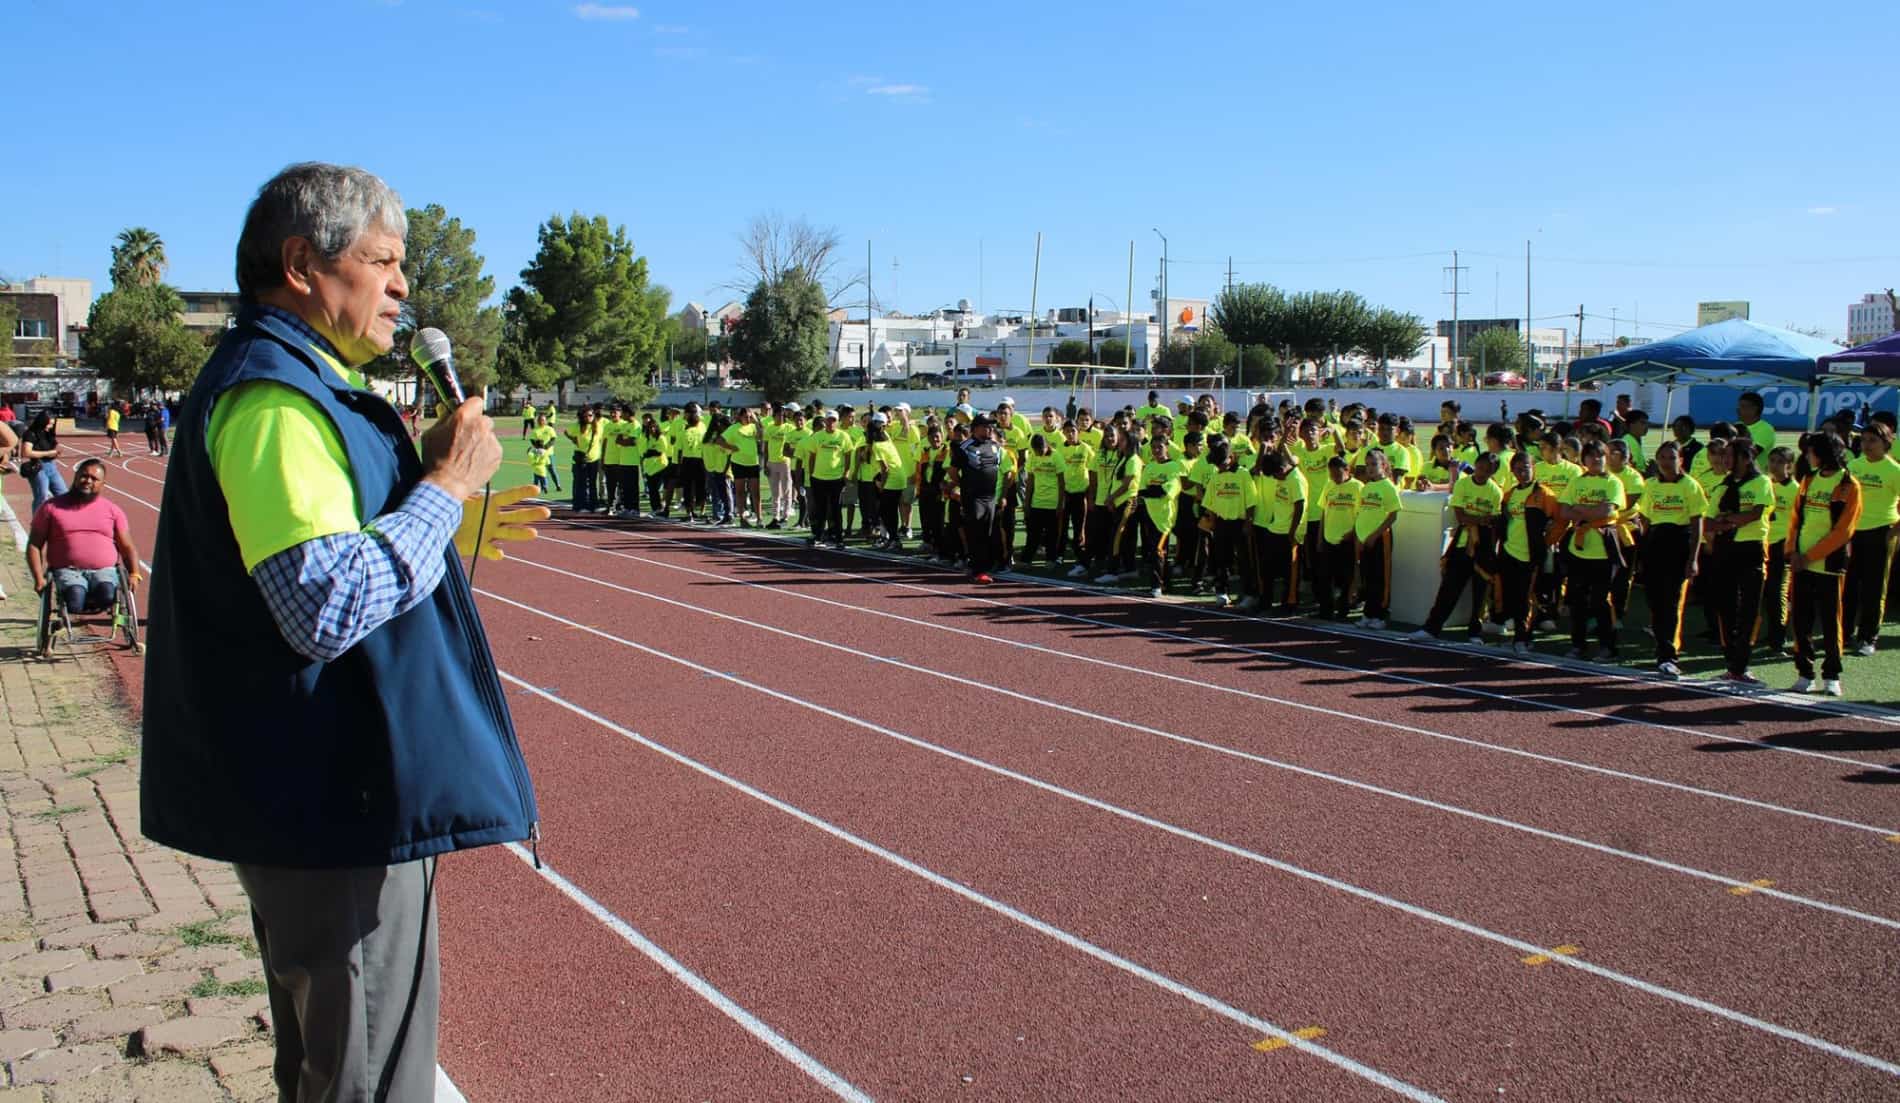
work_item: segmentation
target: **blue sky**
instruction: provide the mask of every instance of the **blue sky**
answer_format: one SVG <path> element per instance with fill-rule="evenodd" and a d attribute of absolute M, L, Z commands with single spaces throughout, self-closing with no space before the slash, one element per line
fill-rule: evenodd
<path fill-rule="evenodd" d="M 1697 299 L 1751 299 L 1756 320 L 1845 332 L 1847 304 L 1900 279 L 1890 67 L 1900 22 L 1864 5 L 1816 17 L 1763 3 L 1397 4 L 777 4 L 657 0 L 624 6 L 512 0 L 260 0 L 252 4 L 30 3 L 10 14 L 9 74 L 16 123 L 0 188 L 0 275 L 89 275 L 103 292 L 112 236 L 132 224 L 160 232 L 179 287 L 228 288 L 241 213 L 259 184 L 284 163 L 307 158 L 359 163 L 385 176 L 412 206 L 436 201 L 474 227 L 499 287 L 513 284 L 547 215 L 578 211 L 622 222 L 676 302 L 725 298 L 739 258 L 734 236 L 752 215 L 769 209 L 837 228 L 854 272 L 870 239 L 880 302 L 919 312 L 966 296 L 990 309 L 1028 307 L 1034 234 L 1044 233 L 1040 306 L 1123 300 L 1132 239 L 1138 301 L 1153 287 L 1162 229 L 1170 239 L 1176 295 L 1211 294 L 1233 256 L 1236 277 L 1299 289 L 1346 287 L 1431 320 L 1448 314 L 1450 250 L 1469 266 L 1461 314 L 1524 313 L 1523 243 L 1533 240 L 1535 316 L 1588 312 L 1591 337 L 1638 313 L 1652 336 L 1693 321 Z"/>

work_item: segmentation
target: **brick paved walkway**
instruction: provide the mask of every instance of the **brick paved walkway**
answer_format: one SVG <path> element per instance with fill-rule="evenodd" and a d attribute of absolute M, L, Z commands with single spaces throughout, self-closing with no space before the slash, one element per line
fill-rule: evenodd
<path fill-rule="evenodd" d="M 137 738 L 109 660 L 102 655 L 72 656 L 63 646 L 47 664 L 29 658 L 36 607 L 23 561 L 0 553 L 0 583 L 12 597 L 0 605 L 0 826 L 10 858 L 0 871 L 0 1103 L 85 1103 L 124 1100 L 146 1103 L 271 1100 L 269 1016 L 243 894 L 230 867 L 155 846 L 138 834 Z"/>

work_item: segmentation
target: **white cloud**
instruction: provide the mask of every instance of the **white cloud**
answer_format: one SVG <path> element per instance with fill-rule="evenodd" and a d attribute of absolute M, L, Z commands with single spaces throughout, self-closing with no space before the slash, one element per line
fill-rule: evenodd
<path fill-rule="evenodd" d="M 685 25 L 671 24 L 656 24 L 653 28 L 654 33 L 659 34 L 683 34 L 688 33 L 688 29 Z"/>
<path fill-rule="evenodd" d="M 1837 214 L 1837 208 L 1832 206 L 1812 206 L 1807 209 L 1807 213 L 1814 216 L 1827 216 Z"/>
<path fill-rule="evenodd" d="M 895 97 L 918 97 L 928 94 L 928 88 L 922 85 L 909 83 L 891 83 L 887 84 L 876 84 L 866 88 L 866 94 Z"/>
<path fill-rule="evenodd" d="M 576 5 L 573 10 L 576 15 L 583 20 L 601 21 L 631 21 L 639 18 L 639 9 L 631 6 L 617 5 L 607 5 L 589 2 Z"/>

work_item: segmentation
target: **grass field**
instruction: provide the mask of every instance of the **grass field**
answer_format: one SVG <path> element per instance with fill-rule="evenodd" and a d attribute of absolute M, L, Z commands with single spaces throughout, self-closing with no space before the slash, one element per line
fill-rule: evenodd
<path fill-rule="evenodd" d="M 1895 622 L 1900 610 L 1889 607 L 1878 654 L 1869 658 L 1846 656 L 1843 686 L 1847 700 L 1900 708 L 1900 622 Z M 1706 626 L 1700 609 L 1692 606 L 1685 621 L 1683 654 L 1679 664 L 1687 677 L 1711 677 L 1723 673 L 1723 662 L 1713 643 L 1699 639 Z M 1640 671 L 1653 671 L 1653 652 L 1644 630 L 1649 615 L 1639 586 L 1631 599 L 1629 617 L 1621 632 L 1623 666 Z M 520 438 L 518 421 L 504 418 L 498 422 L 506 457 L 502 481 L 512 486 L 530 481 L 525 442 Z M 1796 677 L 1792 659 L 1786 655 L 1757 653 L 1752 670 L 1775 690 L 1786 690 Z M 1541 634 L 1535 646 L 1541 652 L 1560 657 L 1569 647 L 1567 621 L 1559 619 L 1560 632 Z M 1017 573 L 1052 579 L 1060 578 L 1066 569 L 1019 565 Z M 564 487 L 570 481 L 565 460 L 568 451 L 564 443 L 558 450 Z M 1799 433 L 1781 433 L 1782 442 L 1794 445 Z M 565 491 L 550 494 L 553 500 L 565 502 L 569 494 Z M 1455 638 L 1454 632 L 1447 630 L 1447 639 Z M 1210 598 L 1185 598 L 1196 602 Z"/>

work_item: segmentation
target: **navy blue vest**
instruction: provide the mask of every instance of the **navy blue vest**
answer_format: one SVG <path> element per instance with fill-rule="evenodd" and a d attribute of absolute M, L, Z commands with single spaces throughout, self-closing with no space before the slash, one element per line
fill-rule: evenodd
<path fill-rule="evenodd" d="M 465 574 L 451 545 L 446 576 L 429 598 L 378 628 L 334 662 L 313 662 L 288 646 L 242 561 L 205 441 L 215 399 L 244 381 L 268 380 L 292 386 L 322 407 L 341 436 L 364 520 L 398 507 L 424 471 L 398 414 L 381 397 L 348 386 L 292 326 L 248 308 L 212 354 L 182 408 L 163 497 L 151 582 L 143 710 L 142 829 L 155 842 L 223 861 L 311 868 L 381 865 L 528 837 L 537 816 L 532 786 Z"/>

